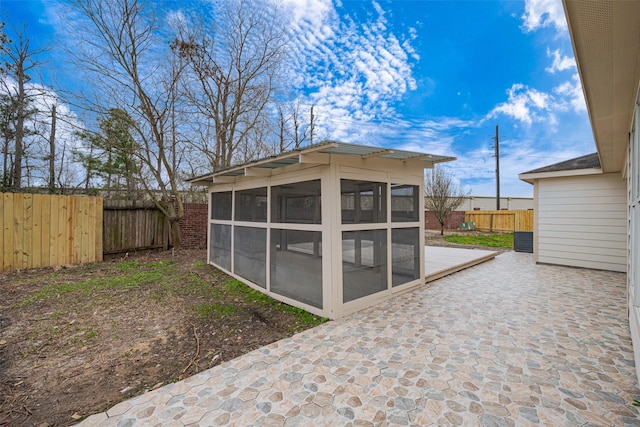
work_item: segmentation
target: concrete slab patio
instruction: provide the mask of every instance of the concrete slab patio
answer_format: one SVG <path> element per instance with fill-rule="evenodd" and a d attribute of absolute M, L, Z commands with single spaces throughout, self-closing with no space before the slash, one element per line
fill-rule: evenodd
<path fill-rule="evenodd" d="M 483 250 L 447 247 L 425 246 L 425 280 L 427 283 L 484 262 L 494 258 L 498 255 L 499 252 Z"/>
<path fill-rule="evenodd" d="M 633 399 L 640 399 L 626 315 L 626 279 L 625 274 L 534 264 L 530 254 L 507 252 L 490 261 L 431 283 L 427 286 L 342 319 L 333 321 L 257 350 L 192 377 L 121 403 L 105 412 L 86 418 L 82 426 L 197 426 L 220 425 L 255 426 L 474 425 L 489 426 L 523 426 L 534 425 L 571 426 L 586 425 L 609 426 L 640 425 L 638 408 L 633 405 Z"/>

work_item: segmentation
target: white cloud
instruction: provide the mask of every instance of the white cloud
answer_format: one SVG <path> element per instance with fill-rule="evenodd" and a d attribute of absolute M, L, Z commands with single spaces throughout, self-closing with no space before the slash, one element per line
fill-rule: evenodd
<path fill-rule="evenodd" d="M 508 100 L 498 105 L 489 113 L 488 118 L 493 118 L 500 114 L 506 115 L 520 122 L 530 125 L 535 121 L 540 121 L 544 118 L 539 113 L 548 109 L 550 104 L 550 95 L 519 83 L 513 85 L 508 91 Z"/>
<path fill-rule="evenodd" d="M 178 31 L 188 25 L 189 25 L 189 20 L 182 10 L 175 11 L 168 11 L 165 17 L 165 20 L 168 26 L 174 31 Z"/>
<path fill-rule="evenodd" d="M 335 11 L 331 0 L 283 0 L 281 5 L 291 12 L 292 23 L 291 23 L 296 31 L 304 31 L 313 28 L 320 31 L 316 34 L 321 40 L 331 36 L 331 27 L 325 24 L 336 17 Z"/>
<path fill-rule="evenodd" d="M 562 99 L 558 102 L 558 108 L 565 110 L 572 110 L 577 113 L 583 113 L 587 111 L 586 104 L 580 79 L 577 73 L 573 75 L 571 82 L 570 80 L 554 88 L 554 93 L 558 94 Z"/>
<path fill-rule="evenodd" d="M 412 71 L 413 62 L 417 60 L 417 55 L 410 43 L 416 36 L 415 29 L 410 29 L 407 35 L 395 35 L 389 25 L 385 12 L 379 3 L 372 2 L 372 10 L 364 22 L 353 16 L 340 16 L 330 2 L 297 1 L 285 0 L 283 4 L 291 9 L 294 23 L 292 33 L 295 44 L 292 54 L 296 61 L 288 80 L 294 84 L 299 92 L 307 94 L 306 103 L 316 106 L 318 114 L 318 128 L 323 137 L 363 143 L 366 131 L 346 131 L 351 127 L 358 127 L 364 121 L 396 116 L 394 104 L 409 91 L 416 90 L 418 86 Z M 348 125 L 349 120 L 359 124 Z"/>
<path fill-rule="evenodd" d="M 508 99 L 494 107 L 484 120 L 494 118 L 500 115 L 505 115 L 521 123 L 528 125 L 539 122 L 544 122 L 555 128 L 558 123 L 557 114 L 570 112 L 581 115 L 587 111 L 579 76 L 576 72 L 570 80 L 562 83 L 553 88 L 551 93 L 543 92 L 520 83 L 514 84 L 507 91 Z"/>
<path fill-rule="evenodd" d="M 563 71 L 569 69 L 575 68 L 576 64 L 575 59 L 572 57 L 562 55 L 559 49 L 553 51 L 547 50 L 547 56 L 554 58 L 553 62 L 551 66 L 546 68 L 545 70 L 550 73 L 554 73 L 558 71 Z"/>
<path fill-rule="evenodd" d="M 522 17 L 524 29 L 528 32 L 547 27 L 553 27 L 559 32 L 567 32 L 567 24 L 561 0 L 525 0 L 525 12 Z"/>

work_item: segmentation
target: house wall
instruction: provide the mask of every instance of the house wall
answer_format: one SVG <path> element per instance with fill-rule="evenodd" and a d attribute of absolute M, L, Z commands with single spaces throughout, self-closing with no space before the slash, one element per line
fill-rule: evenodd
<path fill-rule="evenodd" d="M 604 174 L 536 179 L 536 223 L 534 248 L 536 262 L 624 272 L 627 270 L 627 204 L 626 183 L 619 173 Z"/>
<path fill-rule="evenodd" d="M 640 106 L 640 93 L 639 93 L 634 113 L 634 118 L 630 132 L 630 141 L 626 166 L 629 235 L 628 242 L 628 267 L 629 317 L 631 336 L 634 350 L 636 371 L 638 378 L 640 378 Z"/>

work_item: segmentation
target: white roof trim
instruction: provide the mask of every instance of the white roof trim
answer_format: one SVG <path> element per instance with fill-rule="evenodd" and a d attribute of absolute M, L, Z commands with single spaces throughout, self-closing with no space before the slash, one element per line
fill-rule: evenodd
<path fill-rule="evenodd" d="M 595 175 L 602 174 L 603 170 L 600 168 L 587 168 L 585 169 L 578 169 L 557 171 L 536 173 L 527 173 L 519 174 L 518 177 L 521 180 L 529 183 L 533 183 L 533 180 L 538 179 L 554 178 L 565 177 L 578 176 Z"/>
<path fill-rule="evenodd" d="M 270 176 L 272 171 L 276 169 L 297 164 L 318 162 L 325 165 L 330 160 L 330 155 L 358 156 L 363 159 L 374 158 L 407 162 L 408 161 L 424 161 L 424 168 L 432 168 L 434 164 L 456 160 L 456 157 L 443 156 L 402 150 L 388 149 L 372 146 L 343 143 L 332 141 L 328 141 L 310 146 L 304 147 L 262 159 L 222 169 L 215 172 L 187 180 L 192 185 L 209 185 L 213 183 L 225 183 L 233 181 L 238 176 Z"/>

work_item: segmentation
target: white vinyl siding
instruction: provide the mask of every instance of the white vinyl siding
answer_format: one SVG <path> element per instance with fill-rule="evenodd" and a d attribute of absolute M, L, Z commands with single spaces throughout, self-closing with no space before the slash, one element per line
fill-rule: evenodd
<path fill-rule="evenodd" d="M 640 308 L 640 92 L 634 112 L 634 119 L 630 134 L 629 155 L 627 167 L 628 193 L 629 239 L 628 243 L 629 257 L 629 267 L 628 284 L 632 303 L 637 309 Z"/>
<path fill-rule="evenodd" d="M 546 263 L 624 272 L 627 268 L 627 204 L 626 183 L 618 173 L 609 174 L 548 178 L 538 180 L 537 207 L 537 262 Z"/>
<path fill-rule="evenodd" d="M 640 379 L 640 106 L 640 93 L 639 93 L 634 113 L 634 120 L 631 127 L 627 176 L 628 180 L 629 236 L 628 240 L 629 260 L 628 285 L 629 289 L 629 319 L 635 359 L 636 373 Z"/>

